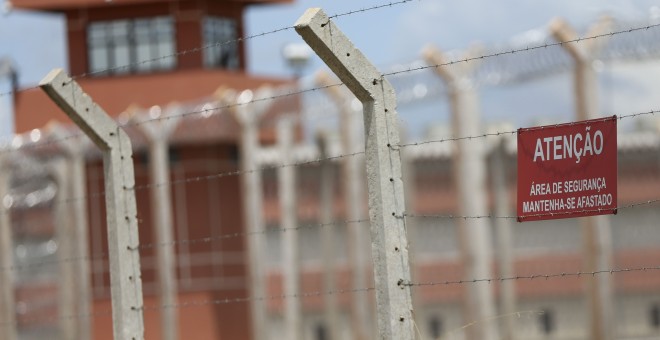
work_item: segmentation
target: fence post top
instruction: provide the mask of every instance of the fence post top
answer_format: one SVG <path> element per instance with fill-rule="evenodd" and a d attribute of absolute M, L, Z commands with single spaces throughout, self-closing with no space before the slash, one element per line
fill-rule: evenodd
<path fill-rule="evenodd" d="M 323 88 L 323 89 L 334 103 L 336 105 L 351 107 L 351 99 L 354 99 L 353 95 L 340 86 L 334 86 L 333 79 L 337 80 L 339 79 L 334 78 L 328 73 L 322 70 L 321 70 L 316 73 L 315 77 L 315 81 L 316 85 Z"/>
<path fill-rule="evenodd" d="M 297 20 L 294 26 L 297 30 L 303 27 L 308 26 L 314 21 L 321 19 L 325 19 L 326 23 L 329 19 L 327 15 L 322 8 L 314 7 L 306 10 L 304 14 Z"/>
<path fill-rule="evenodd" d="M 54 69 L 45 77 L 40 81 L 39 85 L 42 89 L 64 112 L 73 121 L 92 139 L 97 146 L 103 150 L 111 149 L 121 143 L 130 142 L 124 131 L 120 129 L 117 123 L 85 93 L 78 83 L 65 73 L 63 69 Z"/>
<path fill-rule="evenodd" d="M 227 87 L 224 85 L 222 85 L 216 89 L 213 94 L 213 98 L 220 102 L 223 105 L 228 105 L 234 103 L 236 96 L 236 91 L 232 88 Z"/>
<path fill-rule="evenodd" d="M 446 82 L 453 86 L 457 85 L 462 88 L 471 86 L 470 78 L 472 74 L 481 62 L 478 57 L 483 54 L 483 45 L 479 43 L 473 43 L 461 57 L 453 61 L 448 60 L 447 55 L 439 49 L 431 44 L 427 45 L 423 48 L 421 53 L 423 58 L 429 66 L 434 66 L 434 72 L 441 77 Z"/>
<path fill-rule="evenodd" d="M 61 123 L 55 120 L 50 120 L 43 129 L 45 134 L 57 140 L 57 145 L 70 156 L 73 156 L 83 154 L 89 146 L 89 139 L 86 138 L 68 139 L 76 135 L 68 132 L 71 132 Z"/>
<path fill-rule="evenodd" d="M 327 86 L 331 85 L 331 77 L 329 73 L 323 70 L 318 70 L 315 74 L 314 78 L 315 82 L 318 86 Z"/>
<path fill-rule="evenodd" d="M 453 79 L 453 74 L 446 69 L 445 64 L 447 63 L 445 54 L 433 45 L 429 44 L 424 47 L 423 48 L 421 53 L 423 58 L 429 66 L 434 66 L 434 71 L 440 76 L 446 79 Z"/>
<path fill-rule="evenodd" d="M 268 85 L 264 85 L 255 90 L 247 89 L 241 91 L 237 93 L 235 90 L 231 89 L 221 91 L 216 96 L 222 98 L 219 100 L 226 100 L 230 103 L 227 105 L 233 105 L 232 110 L 236 119 L 241 125 L 257 123 L 272 104 L 271 98 L 274 96 L 275 92 L 272 87 Z"/>
<path fill-rule="evenodd" d="M 157 140 L 166 140 L 174 133 L 182 119 L 181 110 L 181 105 L 177 102 L 172 102 L 164 107 L 155 105 L 150 108 L 143 108 L 136 104 L 132 104 L 124 111 L 128 116 L 128 123 L 134 126 L 146 137 L 148 141 L 153 142 Z M 152 114 L 152 109 L 155 112 Z"/>
<path fill-rule="evenodd" d="M 604 44 L 604 39 L 593 39 L 596 37 L 605 34 L 612 26 L 614 22 L 613 18 L 609 16 L 601 16 L 589 29 L 585 36 L 585 41 L 580 42 L 578 34 L 570 24 L 562 18 L 557 17 L 551 20 L 549 27 L 552 35 L 561 45 L 576 61 L 581 62 L 587 61 L 595 57 Z M 561 43 L 563 42 L 571 42 L 569 43 Z"/>
<path fill-rule="evenodd" d="M 552 35 L 558 42 L 562 42 L 573 41 L 578 38 L 578 36 L 574 29 L 569 25 L 567 21 L 561 18 L 557 17 L 552 19 L 549 25 L 549 29 Z M 562 43 L 561 46 L 563 48 L 571 55 L 571 57 L 577 61 L 582 61 L 587 59 L 587 54 L 584 48 L 575 45 L 575 43 Z"/>
<path fill-rule="evenodd" d="M 294 26 L 296 31 L 333 72 L 350 90 L 361 102 L 369 102 L 374 101 L 374 88 L 383 86 L 384 92 L 394 93 L 393 89 L 389 83 L 383 76 L 359 50 L 353 44 L 320 8 L 310 8 L 297 20 Z"/>

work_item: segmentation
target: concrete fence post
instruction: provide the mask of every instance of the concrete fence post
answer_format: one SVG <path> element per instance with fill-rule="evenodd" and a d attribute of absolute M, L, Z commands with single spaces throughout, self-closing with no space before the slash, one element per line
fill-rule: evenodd
<path fill-rule="evenodd" d="M 250 309 L 253 335 L 251 339 L 260 340 L 269 339 L 267 325 L 267 306 L 263 299 L 266 295 L 266 274 L 265 257 L 266 249 L 265 226 L 263 214 L 263 190 L 261 172 L 258 167 L 257 154 L 260 143 L 260 136 L 258 122 L 261 117 L 271 105 L 271 101 L 252 101 L 255 96 L 252 90 L 244 90 L 238 96 L 229 89 L 217 94 L 224 103 L 233 105 L 234 115 L 241 127 L 240 146 L 240 161 L 241 181 L 243 200 L 243 215 L 247 233 L 246 240 L 249 267 L 250 295 L 254 298 L 250 299 Z M 268 87 L 263 87 L 257 91 L 257 98 L 264 98 L 271 97 L 273 91 Z"/>
<path fill-rule="evenodd" d="M 455 137 L 474 136 L 481 134 L 478 101 L 475 86 L 469 77 L 478 62 L 447 65 L 445 56 L 435 48 L 427 47 L 424 52 L 424 57 L 429 65 L 439 65 L 433 69 L 445 82 L 448 86 L 452 116 L 452 129 Z M 455 141 L 455 148 L 453 169 L 458 191 L 459 215 L 468 216 L 483 216 L 487 214 L 486 179 L 486 164 L 483 138 L 463 139 Z M 469 280 L 492 277 L 491 262 L 492 251 L 490 230 L 486 218 L 457 219 L 458 224 L 462 259 L 465 269 L 465 279 Z M 476 323 L 465 329 L 469 340 L 486 340 L 498 338 L 497 322 L 492 318 L 496 315 L 493 286 L 486 282 L 467 284 L 467 293 L 464 313 L 465 317 L 464 323 Z"/>
<path fill-rule="evenodd" d="M 10 207 L 8 203 L 7 196 L 10 192 L 11 170 L 9 164 L 9 158 L 7 154 L 10 150 L 0 148 L 0 321 L 4 324 L 0 329 L 0 334 L 2 339 L 13 340 L 18 340 L 15 310 L 15 302 L 13 258 L 13 235 L 11 222 Z"/>
<path fill-rule="evenodd" d="M 74 281 L 74 244 L 75 231 L 67 200 L 71 199 L 69 170 L 65 160 L 60 158 L 48 164 L 49 171 L 57 186 L 56 204 L 53 207 L 53 212 L 55 224 L 55 236 L 57 243 L 57 259 L 58 309 L 58 318 L 59 336 L 63 339 L 78 339 L 76 322 L 80 319 L 75 317 L 76 303 L 76 295 Z"/>
<path fill-rule="evenodd" d="M 494 213 L 497 216 L 507 216 L 511 214 L 512 208 L 510 200 L 509 184 L 507 178 L 510 170 L 507 163 L 506 139 L 502 138 L 495 147 L 492 157 L 491 170 L 491 179 L 493 195 Z M 513 228 L 511 221 L 505 218 L 495 218 L 495 231 L 496 257 L 498 272 L 498 276 L 502 278 L 515 277 L 514 257 Z M 502 322 L 502 339 L 514 340 L 518 339 L 515 327 L 516 313 L 516 295 L 515 288 L 516 282 L 512 280 L 499 281 L 500 299 L 500 313 L 505 316 Z"/>
<path fill-rule="evenodd" d="M 597 118 L 598 114 L 597 76 L 593 66 L 604 40 L 600 39 L 592 39 L 587 41 L 566 43 L 561 45 L 574 61 L 574 82 L 576 117 L 579 121 Z M 616 338 L 616 323 L 614 319 L 614 304 L 612 276 L 607 275 L 587 276 L 583 277 L 586 282 L 590 319 L 589 335 L 591 340 L 608 340 Z M 580 218 L 583 232 L 584 256 L 583 271 L 588 272 L 611 270 L 613 263 L 613 255 L 612 234 L 608 216 L 597 216 Z M 560 19 L 554 19 L 550 26 L 553 35 L 557 41 L 568 41 L 577 39 L 578 35 L 566 22 Z M 594 25 L 586 35 L 593 36 L 603 34 L 611 27 L 612 19 L 605 17 Z"/>
<path fill-rule="evenodd" d="M 151 211 L 157 247 L 155 247 L 161 313 L 161 332 L 163 340 L 178 340 L 178 309 L 173 307 L 177 305 L 178 287 L 176 264 L 176 250 L 174 244 L 174 232 L 172 194 L 170 179 L 169 138 L 174 132 L 181 118 L 179 107 L 175 104 L 163 109 L 159 107 L 153 107 L 149 110 L 156 110 L 149 115 L 162 119 L 144 123 L 148 118 L 135 115 L 131 117 L 131 121 L 138 124 L 137 126 L 146 138 L 149 144 L 149 166 Z"/>
<path fill-rule="evenodd" d="M 73 230 L 72 254 L 73 258 L 77 259 L 74 263 L 74 286 L 77 314 L 83 316 L 77 320 L 77 339 L 92 339 L 92 319 L 87 316 L 91 315 L 93 300 L 92 296 L 91 261 L 89 250 L 89 233 L 87 207 L 87 202 L 84 198 L 87 194 L 86 183 L 87 179 L 86 172 L 85 151 L 89 146 L 89 139 L 67 139 L 69 135 L 62 125 L 53 121 L 48 124 L 46 133 L 56 139 L 61 140 L 58 144 L 67 157 L 69 178 L 69 197 L 72 201 L 70 203 L 74 232 Z"/>
<path fill-rule="evenodd" d="M 316 82 L 321 86 L 325 86 L 326 91 L 340 111 L 340 128 L 342 151 L 347 154 L 353 154 L 362 150 L 358 132 L 359 107 L 355 108 L 352 104 L 354 97 L 338 86 L 330 86 L 333 82 L 328 74 L 322 72 L 317 75 Z M 361 167 L 361 157 L 357 156 L 344 157 L 342 168 L 344 202 L 346 209 L 346 220 L 351 221 L 363 220 L 365 190 Z M 347 228 L 349 251 L 348 249 L 349 261 L 352 267 L 351 280 L 351 288 L 358 289 L 366 287 L 368 283 L 368 277 L 369 261 L 368 257 L 369 237 L 365 223 L 351 222 Z M 357 339 L 373 339 L 370 319 L 369 296 L 365 294 L 359 294 L 352 299 L 351 327 Z"/>
<path fill-rule="evenodd" d="M 284 316 L 287 339 L 296 340 L 302 340 L 302 304 L 301 299 L 291 297 L 300 293 L 301 281 L 299 238 L 299 231 L 295 229 L 297 225 L 296 176 L 296 170 L 294 166 L 283 166 L 278 168 L 278 185 L 282 234 L 282 244 L 283 258 L 282 265 L 284 293 L 289 298 L 285 299 L 285 307 Z M 294 140 L 293 122 L 290 117 L 284 117 L 279 119 L 277 127 L 277 138 L 280 162 L 284 165 L 295 163 L 293 156 Z"/>
<path fill-rule="evenodd" d="M 137 223 L 137 214 L 134 187 L 135 185 L 131 142 L 127 135 L 82 89 L 78 84 L 60 69 L 52 70 L 39 84 L 46 93 L 88 136 L 103 151 L 109 254 L 114 338 L 118 340 L 133 339 L 144 339 L 143 302 L 139 252 L 139 243 Z"/>
<path fill-rule="evenodd" d="M 337 289 L 336 276 L 336 241 L 337 225 L 329 225 L 333 222 L 335 197 L 334 194 L 335 180 L 334 166 L 331 161 L 327 160 L 323 160 L 320 165 L 321 168 L 319 178 L 320 186 L 319 191 L 320 223 L 322 224 L 321 231 L 322 254 L 323 268 L 323 290 L 327 292 L 333 292 Z M 324 296 L 324 318 L 327 331 L 327 340 L 339 340 L 338 334 L 340 330 L 339 319 L 339 310 L 337 294 L 328 294 Z M 328 147 L 329 143 L 327 134 L 322 133 L 317 136 L 317 142 L 320 158 L 325 159 L 328 157 Z"/>
<path fill-rule="evenodd" d="M 377 312 L 378 338 L 383 339 L 414 340 L 414 326 L 410 287 L 410 267 L 404 217 L 405 207 L 401 168 L 396 108 L 397 104 L 394 90 L 390 84 L 382 75 L 348 39 L 320 8 L 313 8 L 306 11 L 295 24 L 295 29 L 307 43 L 362 103 L 366 136 L 366 163 L 368 183 L 369 208 L 375 280 Z"/>

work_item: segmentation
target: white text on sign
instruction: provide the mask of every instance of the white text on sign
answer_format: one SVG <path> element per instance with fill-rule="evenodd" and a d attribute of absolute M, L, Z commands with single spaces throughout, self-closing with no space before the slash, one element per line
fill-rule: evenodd
<path fill-rule="evenodd" d="M 613 203 L 613 197 L 610 193 L 602 194 L 581 195 L 570 197 L 532 200 L 523 202 L 523 213 L 547 212 L 560 211 L 568 209 L 576 209 L 606 207 Z M 540 196 L 567 193 L 575 193 L 591 191 L 599 192 L 608 188 L 604 177 L 595 178 L 547 183 L 532 183 L 529 194 L 530 196 Z"/>
<path fill-rule="evenodd" d="M 544 161 L 567 159 L 575 158 L 578 164 L 581 158 L 587 156 L 600 155 L 603 149 L 604 141 L 602 132 L 598 130 L 592 135 L 590 131 L 590 126 L 587 126 L 585 135 L 578 133 L 571 135 L 561 135 L 542 138 L 537 138 L 536 145 L 533 161 L 537 163 L 537 160 Z"/>

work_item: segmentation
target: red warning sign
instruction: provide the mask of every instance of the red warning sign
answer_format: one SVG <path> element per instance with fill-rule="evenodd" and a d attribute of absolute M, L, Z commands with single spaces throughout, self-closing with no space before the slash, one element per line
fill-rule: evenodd
<path fill-rule="evenodd" d="M 518 151 L 518 176 L 517 213 L 519 222 L 528 221 L 566 218 L 616 213 L 617 199 L 617 117 L 603 118 L 556 125 L 518 129 L 517 137 Z"/>

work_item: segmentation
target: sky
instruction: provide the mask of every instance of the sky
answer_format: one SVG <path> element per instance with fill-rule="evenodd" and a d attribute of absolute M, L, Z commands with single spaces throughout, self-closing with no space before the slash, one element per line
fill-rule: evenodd
<path fill-rule="evenodd" d="M 377 66 L 382 69 L 399 62 L 406 62 L 419 58 L 421 49 L 428 44 L 432 44 L 444 50 L 464 49 L 477 42 L 489 45 L 509 42 L 532 29 L 544 29 L 553 17 L 562 17 L 576 27 L 585 27 L 604 14 L 609 14 L 621 19 L 648 18 L 651 12 L 658 11 L 657 1 L 643 0 L 630 1 L 616 0 L 543 0 L 539 1 L 517 0 L 488 1 L 484 0 L 414 0 L 405 3 L 335 18 L 336 23 L 353 42 Z M 13 10 L 0 15 L 0 57 L 8 56 L 14 60 L 20 75 L 19 81 L 22 86 L 33 86 L 54 67 L 66 67 L 65 30 L 63 18 L 59 15 L 17 11 Z M 322 7 L 329 15 L 343 13 L 386 3 L 390 0 L 330 0 L 320 1 L 302 0 L 291 4 L 254 6 L 245 13 L 246 35 L 252 35 L 292 26 L 300 15 L 309 7 Z M 292 72 L 282 58 L 282 49 L 286 44 L 303 42 L 293 29 L 247 40 L 248 68 L 253 74 L 290 76 Z M 7 96 L 0 96 L 0 136 L 10 133 L 11 121 L 7 106 Z M 323 67 L 322 62 L 314 56 L 304 72 L 310 74 Z M 0 80 L 0 92 L 5 93 L 9 86 L 5 80 Z M 7 8 L 7 0 L 0 0 L 0 8 Z"/>
<path fill-rule="evenodd" d="M 482 0 L 415 0 L 406 3 L 337 18 L 336 23 L 375 65 L 389 65 L 395 62 L 412 60 L 419 57 L 421 49 L 427 44 L 431 43 L 445 50 L 464 49 L 476 42 L 490 44 L 507 42 L 512 38 L 531 29 L 543 28 L 555 17 L 561 17 L 578 27 L 583 27 L 606 14 L 612 14 L 619 18 L 633 18 L 648 17 L 650 9 L 657 1 L 550 0 L 536 1 L 514 0 L 486 1 Z M 390 2 L 381 0 L 364 0 L 360 1 L 334 0 L 329 1 L 296 1 L 294 5 L 257 6 L 247 12 L 248 34 L 255 34 L 281 27 L 291 26 L 308 7 L 321 7 L 330 15 Z M 264 73 L 282 72 L 284 64 L 280 58 L 274 58 L 273 51 L 279 51 L 286 43 L 303 42 L 294 31 L 290 30 L 263 38 L 256 38 L 249 41 L 250 65 L 253 71 Z M 321 67 L 320 61 L 311 66 Z"/>

